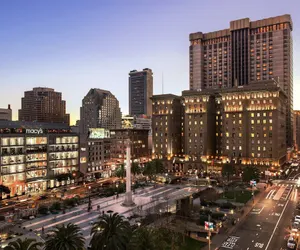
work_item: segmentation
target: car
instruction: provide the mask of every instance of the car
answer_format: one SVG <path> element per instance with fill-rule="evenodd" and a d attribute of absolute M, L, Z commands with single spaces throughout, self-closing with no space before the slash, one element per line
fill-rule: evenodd
<path fill-rule="evenodd" d="M 46 195 L 42 195 L 38 197 L 38 200 L 44 200 L 48 198 Z"/>
<path fill-rule="evenodd" d="M 94 223 L 93 219 L 92 221 L 89 222 L 91 226 L 92 225 L 94 224 Z"/>
<path fill-rule="evenodd" d="M 293 236 L 290 236 L 287 242 L 287 247 L 290 249 L 295 249 L 296 247 L 296 242 Z"/>
<path fill-rule="evenodd" d="M 294 222 L 292 225 L 292 232 L 293 232 L 297 233 L 299 229 L 300 223 L 298 222 Z"/>
<path fill-rule="evenodd" d="M 36 219 L 34 218 L 36 217 L 32 215 L 28 217 L 30 221 L 31 220 Z"/>
<path fill-rule="evenodd" d="M 300 222 L 300 215 L 296 215 L 294 219 L 295 222 Z"/>

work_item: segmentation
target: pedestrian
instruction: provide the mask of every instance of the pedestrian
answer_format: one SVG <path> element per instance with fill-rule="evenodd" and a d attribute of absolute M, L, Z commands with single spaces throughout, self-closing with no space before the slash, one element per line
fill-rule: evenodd
<path fill-rule="evenodd" d="M 42 227 L 42 234 L 44 234 L 44 227 Z"/>

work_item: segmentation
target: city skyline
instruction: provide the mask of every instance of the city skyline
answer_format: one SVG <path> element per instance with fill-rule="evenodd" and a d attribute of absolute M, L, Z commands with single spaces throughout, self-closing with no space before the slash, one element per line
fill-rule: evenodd
<path fill-rule="evenodd" d="M 17 111 L 21 105 L 21 98 L 26 91 L 36 87 L 50 87 L 63 94 L 72 125 L 78 119 L 81 101 L 90 88 L 108 89 L 119 100 L 122 113 L 128 114 L 128 94 L 127 90 L 128 82 L 128 71 L 147 67 L 153 69 L 154 83 L 154 94 L 162 94 L 162 72 L 164 76 L 164 93 L 180 94 L 182 90 L 187 90 L 189 86 L 189 34 L 198 31 L 206 32 L 214 30 L 225 29 L 230 21 L 246 17 L 255 20 L 286 14 L 291 14 L 294 28 L 293 34 L 294 48 L 294 109 L 300 109 L 300 101 L 296 98 L 300 88 L 298 83 L 300 79 L 300 65 L 297 59 L 300 55 L 297 45 L 300 41 L 300 34 L 297 30 L 300 20 L 292 3 L 296 4 L 296 1 L 280 2 L 269 1 L 261 2 L 257 1 L 243 3 L 242 8 L 239 1 L 230 1 L 231 4 L 216 1 L 212 3 L 201 3 L 197 1 L 191 1 L 185 4 L 178 1 L 165 1 L 163 5 L 157 1 L 130 1 L 125 4 L 120 1 L 101 3 L 94 1 L 88 3 L 70 2 L 45 4 L 32 1 L 31 5 L 19 1 L 12 3 L 1 3 L 0 14 L 0 23 L 1 33 L 0 46 L 1 62 L 0 81 L 5 87 L 2 91 L 2 97 L 0 101 L 0 107 L 4 108 L 11 104 L 13 111 L 13 119 L 17 119 Z M 114 20 L 123 20 L 122 25 Z"/>

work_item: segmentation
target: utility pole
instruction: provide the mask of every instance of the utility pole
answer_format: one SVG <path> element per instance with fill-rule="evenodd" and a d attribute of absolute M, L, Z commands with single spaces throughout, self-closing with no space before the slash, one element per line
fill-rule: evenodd
<path fill-rule="evenodd" d="M 208 246 L 209 248 L 207 249 L 211 250 L 211 231 L 209 227 L 208 234 Z M 210 225 L 210 213 L 208 216 L 208 221 Z"/>

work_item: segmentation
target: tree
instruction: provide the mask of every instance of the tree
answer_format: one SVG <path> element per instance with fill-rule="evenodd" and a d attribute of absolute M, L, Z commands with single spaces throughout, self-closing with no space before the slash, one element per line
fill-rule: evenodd
<path fill-rule="evenodd" d="M 222 168 L 222 175 L 223 177 L 227 177 L 227 181 L 229 182 L 230 176 L 234 174 L 235 174 L 235 167 L 233 165 L 226 163 L 228 164 L 225 164 Z"/>
<path fill-rule="evenodd" d="M 116 176 L 123 179 L 125 176 L 126 172 L 124 164 L 122 164 L 116 169 L 115 174 Z"/>
<path fill-rule="evenodd" d="M 247 166 L 247 167 L 243 169 L 242 178 L 244 182 L 250 182 L 252 180 L 257 180 L 258 182 L 260 174 L 259 169 L 253 166 Z"/>
<path fill-rule="evenodd" d="M 0 201 L 2 198 L 2 194 L 4 193 L 8 195 L 9 195 L 11 191 L 10 190 L 7 186 L 1 185 L 0 186 Z"/>
<path fill-rule="evenodd" d="M 139 164 L 135 162 L 133 162 L 131 167 L 131 171 L 133 175 L 137 175 L 141 173 L 141 168 Z"/>
<path fill-rule="evenodd" d="M 20 239 L 18 239 L 14 241 L 9 243 L 8 246 L 5 247 L 4 250 L 38 250 L 42 249 L 43 244 L 42 242 L 38 242 L 34 239 L 29 239 L 25 238 L 24 240 Z"/>
<path fill-rule="evenodd" d="M 139 250 L 145 250 L 143 249 L 151 250 L 162 249 L 161 246 L 162 245 L 159 245 L 157 241 L 158 237 L 156 229 L 152 228 L 140 227 L 133 232 L 129 245 L 128 249 Z"/>
<path fill-rule="evenodd" d="M 151 161 L 146 163 L 143 174 L 149 176 L 151 178 L 156 175 L 164 172 L 165 170 L 162 161 L 158 159 L 155 159 Z"/>
<path fill-rule="evenodd" d="M 80 227 L 71 223 L 70 223 L 65 226 L 64 224 L 56 226 L 53 230 L 49 231 L 53 233 L 50 237 L 50 238 L 46 240 L 45 246 L 45 250 L 83 250 L 85 245 L 85 240 L 80 230 Z"/>
<path fill-rule="evenodd" d="M 113 213 L 115 214 L 109 213 L 111 214 L 104 214 L 100 216 L 98 221 L 93 225 L 91 232 L 92 238 L 90 244 L 91 250 L 125 250 L 130 240 L 131 230 L 129 222 L 124 220 L 124 217 L 117 213 Z"/>

